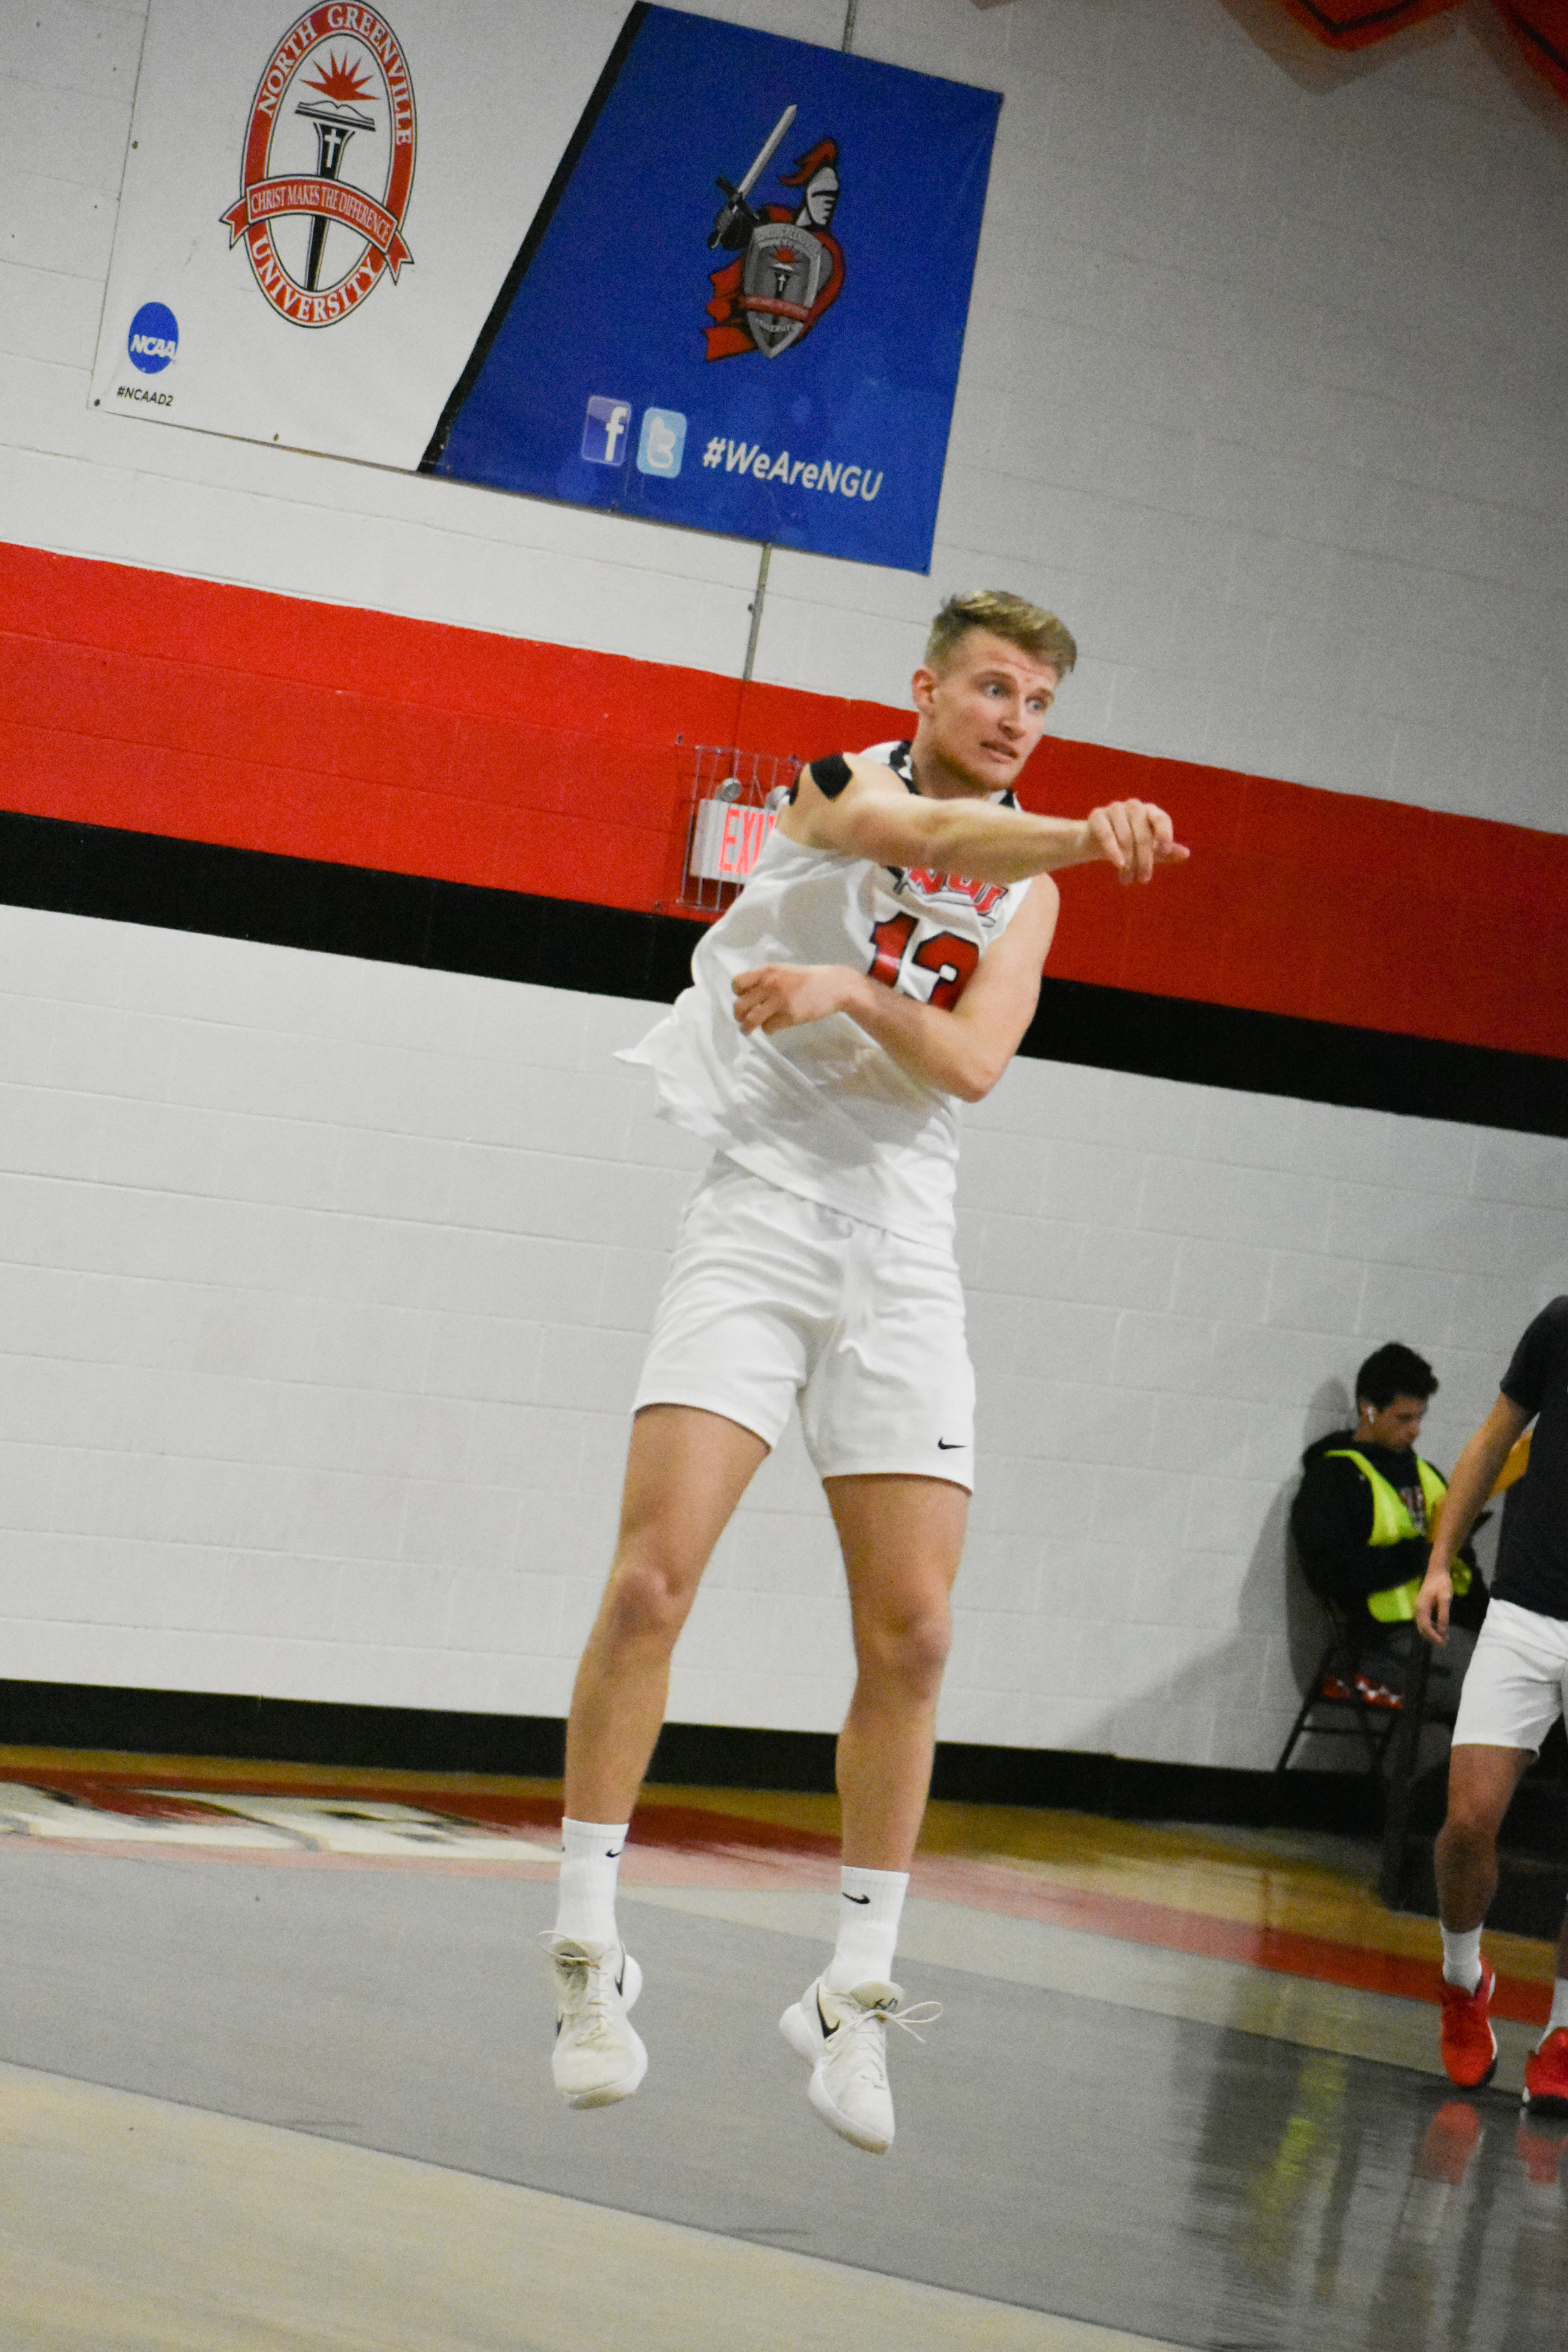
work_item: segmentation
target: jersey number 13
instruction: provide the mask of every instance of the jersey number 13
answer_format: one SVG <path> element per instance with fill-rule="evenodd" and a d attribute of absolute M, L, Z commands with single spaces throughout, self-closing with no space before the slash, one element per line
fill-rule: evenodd
<path fill-rule="evenodd" d="M 875 926 L 871 933 L 873 952 L 868 974 L 889 988 L 897 989 L 907 966 L 937 975 L 924 1001 L 938 1009 L 951 1009 L 957 1003 L 980 959 L 981 950 L 976 942 L 950 931 L 929 936 L 910 953 L 910 942 L 917 928 L 919 917 L 906 912 L 892 917 Z M 906 982 L 903 992 L 919 998 L 919 987 Z"/>

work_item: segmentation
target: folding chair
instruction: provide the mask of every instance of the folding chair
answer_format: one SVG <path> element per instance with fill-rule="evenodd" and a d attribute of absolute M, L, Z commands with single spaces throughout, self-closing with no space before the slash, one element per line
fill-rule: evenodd
<path fill-rule="evenodd" d="M 1297 1748 L 1307 1735 L 1351 1738 L 1360 1739 L 1366 1752 L 1368 1771 L 1382 1780 L 1386 1752 L 1402 1721 L 1401 1711 L 1373 1707 L 1360 1694 L 1356 1685 L 1362 1642 L 1350 1629 L 1342 1611 L 1332 1603 L 1326 1604 L 1331 1633 L 1310 1680 L 1308 1692 L 1274 1768 L 1276 1778 L 1285 1772 Z M 1325 1685 L 1332 1679 L 1342 1685 L 1343 1695 L 1325 1696 Z"/>

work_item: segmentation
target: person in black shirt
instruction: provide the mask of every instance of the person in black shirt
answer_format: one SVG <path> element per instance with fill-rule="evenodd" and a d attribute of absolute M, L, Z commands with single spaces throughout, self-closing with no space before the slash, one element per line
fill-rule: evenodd
<path fill-rule="evenodd" d="M 1356 1427 L 1332 1433 L 1310 1445 L 1302 1457 L 1303 1477 L 1291 1508 L 1291 1529 L 1307 1582 L 1316 1594 L 1342 1612 L 1356 1656 L 1356 1686 L 1364 1704 L 1393 1708 L 1400 1705 L 1415 1601 L 1427 1566 L 1429 1527 L 1447 1489 L 1441 1475 L 1415 1450 L 1427 1404 L 1440 1385 L 1430 1365 L 1410 1347 L 1390 1341 L 1365 1360 L 1356 1375 Z M 1456 1568 L 1456 1622 L 1475 1629 L 1485 1613 L 1486 1593 L 1468 1551 Z"/>
<path fill-rule="evenodd" d="M 1497 2044 L 1487 2015 L 1495 1976 L 1479 1953 L 1480 1930 L 1497 1883 L 1496 1838 L 1518 1781 L 1557 1716 L 1568 1708 L 1568 1295 L 1553 1299 L 1528 1327 L 1503 1377 L 1498 1402 L 1459 1456 L 1415 1612 L 1419 1633 L 1440 1648 L 1448 1637 L 1456 1553 L 1525 1429 L 1534 1421 L 1528 1467 L 1510 1496 L 1489 1612 L 1464 1685 L 1450 1761 L 1447 1816 L 1436 1843 L 1436 1863 L 1443 1940 L 1442 2051 L 1449 2078 L 1465 2087 L 1479 2087 L 1495 2069 Z M 1568 1927 L 1566 1921 L 1558 1946 L 1552 2007 L 1544 2037 L 1525 2065 L 1525 2104 L 1539 2112 L 1568 2114 Z"/>

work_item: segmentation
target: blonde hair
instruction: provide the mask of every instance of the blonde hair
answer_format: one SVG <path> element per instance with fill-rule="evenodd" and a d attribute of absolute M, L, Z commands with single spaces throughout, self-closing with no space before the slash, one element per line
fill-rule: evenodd
<path fill-rule="evenodd" d="M 1064 677 L 1076 666 L 1077 643 L 1063 623 L 1053 614 L 1006 591 L 981 591 L 948 598 L 933 619 L 924 659 L 933 670 L 942 670 L 965 635 L 983 629 L 1018 647 L 1037 663 L 1051 665 Z"/>

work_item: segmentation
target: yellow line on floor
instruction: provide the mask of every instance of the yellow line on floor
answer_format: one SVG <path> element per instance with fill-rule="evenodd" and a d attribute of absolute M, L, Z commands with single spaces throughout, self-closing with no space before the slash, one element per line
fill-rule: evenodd
<path fill-rule="evenodd" d="M 939 1822 L 921 1845 L 952 1854 L 1005 1863 L 1049 1885 L 1127 1898 L 1214 1917 L 1276 1928 L 1385 1954 L 1436 1960 L 1440 1948 L 1436 1920 L 1384 1909 L 1370 1884 L 1373 1860 L 1352 1847 L 1345 1861 L 1324 1862 L 1310 1852 L 1310 1841 L 1290 1832 L 1237 1831 L 1224 1835 L 1198 1829 L 1165 1828 L 1071 1814 L 1026 1815 L 1018 1822 L 995 1822 L 996 1809 L 984 1809 L 984 1816 L 947 1828 Z M 1488 1956 L 1508 1974 L 1531 1981 L 1552 1981 L 1554 1948 L 1545 1941 L 1489 1930 Z M 982 1842 L 999 1826 L 1007 1842 L 986 1853 Z"/>
<path fill-rule="evenodd" d="M 1150 2339 L 949 2292 L 142 2095 L 0 2065 L 0 2156 L 7 2188 L 0 2215 L 0 2340 L 38 2352 L 233 2352 L 287 2345 L 311 2352 L 579 2352 L 619 2343 L 655 2352 L 719 2345 L 734 2352 L 1172 2352 Z"/>

